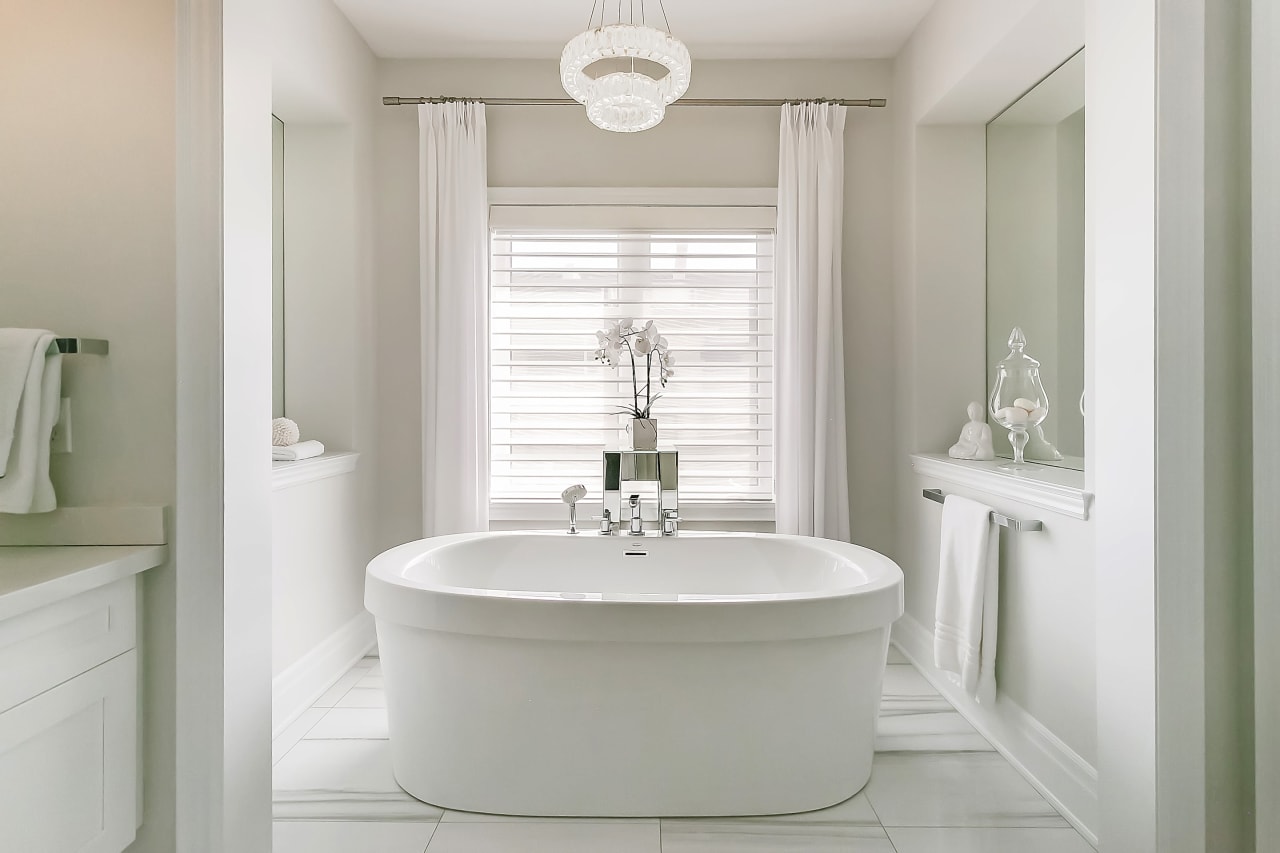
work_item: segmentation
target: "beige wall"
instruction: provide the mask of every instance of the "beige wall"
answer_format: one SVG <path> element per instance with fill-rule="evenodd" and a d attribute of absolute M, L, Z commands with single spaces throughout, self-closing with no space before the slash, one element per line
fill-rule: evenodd
<path fill-rule="evenodd" d="M 109 339 L 111 350 L 107 357 L 82 355 L 65 358 L 63 394 L 72 400 L 73 453 L 50 460 L 59 505 L 122 504 L 171 505 L 175 492 L 175 260 L 174 5 L 156 0 L 125 4 L 93 4 L 56 0 L 0 11 L 0 163 L 0 325 L 50 328 L 60 334 Z M 145 821 L 134 851 L 173 850 L 174 650 L 175 567 L 169 564 L 145 574 L 143 624 Z"/>
<path fill-rule="evenodd" d="M 487 109 L 490 186 L 774 187 L 777 181 L 779 113 L 774 109 L 672 107 L 662 125 L 640 134 L 610 134 L 593 128 L 578 107 L 494 107 Z M 886 551 L 891 545 L 891 510 L 882 493 L 891 478 L 893 371 L 886 356 L 891 350 L 890 200 L 891 106 L 887 109 L 851 108 L 846 133 L 846 202 L 844 260 L 846 370 L 852 523 L 855 541 Z M 417 113 L 414 107 L 385 107 L 378 117 L 378 382 L 381 461 L 378 484 L 383 507 L 380 541 L 384 547 L 421 536 L 420 394 L 418 360 Z M 886 62 L 702 62 L 696 66 L 690 97 L 881 97 L 890 89 L 890 63 Z M 382 61 L 379 65 L 379 95 L 532 96 L 563 97 L 554 61 L 449 61 Z"/>

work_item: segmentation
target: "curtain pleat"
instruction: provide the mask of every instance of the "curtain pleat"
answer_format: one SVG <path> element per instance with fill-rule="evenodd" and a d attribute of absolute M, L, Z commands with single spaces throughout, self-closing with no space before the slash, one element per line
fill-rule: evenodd
<path fill-rule="evenodd" d="M 420 258 L 424 534 L 428 536 L 487 530 L 489 501 L 488 322 L 488 217 L 485 109 L 481 102 L 455 102 L 420 105 Z"/>
<path fill-rule="evenodd" d="M 777 342 L 776 369 L 777 432 L 776 436 L 777 532 L 849 541 L 850 527 L 846 451 L 841 273 L 845 107 L 819 103 L 784 104 L 781 117 L 776 258 Z"/>

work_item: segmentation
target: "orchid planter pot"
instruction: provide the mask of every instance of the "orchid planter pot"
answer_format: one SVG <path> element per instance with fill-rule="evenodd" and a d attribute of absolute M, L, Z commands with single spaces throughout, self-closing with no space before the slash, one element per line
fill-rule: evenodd
<path fill-rule="evenodd" d="M 656 450 L 658 434 L 657 420 L 653 418 L 633 418 L 630 422 L 627 430 L 632 450 Z"/>

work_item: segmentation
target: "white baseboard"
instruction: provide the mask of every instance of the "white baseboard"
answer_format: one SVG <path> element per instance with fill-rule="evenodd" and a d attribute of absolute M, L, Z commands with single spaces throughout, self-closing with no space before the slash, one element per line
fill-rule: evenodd
<path fill-rule="evenodd" d="M 272 735 L 273 739 L 305 711 L 376 644 L 373 616 L 365 611 L 352 619 L 272 680 Z"/>
<path fill-rule="evenodd" d="M 932 665 L 933 635 L 918 622 L 905 613 L 893 626 L 892 635 L 894 642 L 925 676 L 988 741 L 1097 848 L 1098 799 L 1096 770 L 1023 708 L 1004 697 L 998 697 L 994 707 L 979 705 L 943 673 Z"/>

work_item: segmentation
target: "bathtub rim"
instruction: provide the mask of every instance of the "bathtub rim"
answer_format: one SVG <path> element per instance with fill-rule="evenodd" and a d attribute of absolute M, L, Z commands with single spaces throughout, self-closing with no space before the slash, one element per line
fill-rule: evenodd
<path fill-rule="evenodd" d="M 436 586 L 403 576 L 409 559 L 436 547 L 480 538 L 517 535 L 568 536 L 559 531 L 496 531 L 431 537 L 397 546 L 373 558 L 366 571 L 365 606 L 378 620 L 429 631 L 513 639 L 600 642 L 737 642 L 782 641 L 855 634 L 891 625 L 904 612 L 904 577 L 899 567 L 888 557 L 861 546 L 829 540 L 780 534 L 700 532 L 680 536 L 768 538 L 799 541 L 811 548 L 831 551 L 856 563 L 862 558 L 875 569 L 860 565 L 869 580 L 857 585 L 772 598 L 767 595 L 700 597 L 656 600 L 647 598 L 564 598 L 557 595 L 515 595 L 512 591 Z"/>
<path fill-rule="evenodd" d="M 682 539 L 756 539 L 789 543 L 808 550 L 823 551 L 851 563 L 864 573 L 865 579 L 855 584 L 772 593 L 712 594 L 680 594 L 676 600 L 636 596 L 630 599 L 622 593 L 610 598 L 563 598 L 560 592 L 461 586 L 430 582 L 407 576 L 408 571 L 435 552 L 458 547 L 477 540 L 523 536 L 570 538 L 564 531 L 542 530 L 506 530 L 443 535 L 411 541 L 384 551 L 367 564 L 366 577 L 408 589 L 445 595 L 525 601 L 572 601 L 583 605 L 622 602 L 698 605 L 726 603 L 804 601 L 875 593 L 894 586 L 903 580 L 903 573 L 896 563 L 884 555 L 863 546 L 817 537 L 754 532 L 696 531 L 682 533 L 673 540 L 668 537 L 610 537 L 607 541 L 644 548 L 647 543 L 675 541 Z"/>

